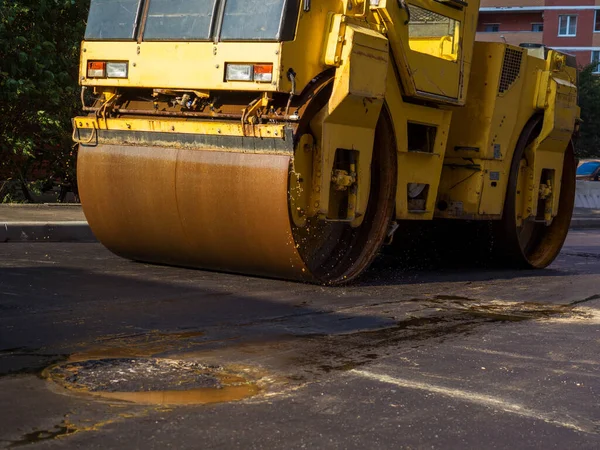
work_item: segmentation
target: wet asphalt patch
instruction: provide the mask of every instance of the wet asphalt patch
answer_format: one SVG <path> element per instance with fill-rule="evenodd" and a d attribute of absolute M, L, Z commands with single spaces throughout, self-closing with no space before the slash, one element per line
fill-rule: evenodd
<path fill-rule="evenodd" d="M 195 362 L 154 358 L 113 358 L 109 359 L 90 360 L 66 363 L 53 366 L 44 371 L 45 377 L 70 393 L 92 395 L 101 398 L 151 404 L 202 404 L 241 400 L 257 394 L 260 390 L 255 381 L 246 374 L 226 369 L 220 366 L 210 366 Z"/>

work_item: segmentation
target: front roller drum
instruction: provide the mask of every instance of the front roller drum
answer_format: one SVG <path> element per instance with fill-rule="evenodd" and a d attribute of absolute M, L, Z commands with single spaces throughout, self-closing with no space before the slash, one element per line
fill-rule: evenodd
<path fill-rule="evenodd" d="M 272 154 L 142 145 L 117 145 L 101 143 L 96 146 L 80 146 L 78 164 L 79 190 L 84 212 L 94 234 L 110 250 L 116 254 L 134 260 L 329 284 L 345 283 L 359 276 L 371 263 L 386 237 L 393 214 L 396 164 L 389 120 L 383 117 L 378 124 L 373 157 L 370 198 L 365 218 L 359 227 L 313 219 L 303 228 L 293 227 L 289 207 L 289 180 L 293 154 Z"/>
<path fill-rule="evenodd" d="M 109 249 L 118 255 L 135 260 L 293 279 L 311 279 L 295 247 L 289 223 L 287 192 L 290 157 L 285 155 L 255 154 L 142 146 L 125 146 L 101 144 L 95 147 L 81 146 L 78 163 L 79 190 L 85 215 L 96 237 Z"/>

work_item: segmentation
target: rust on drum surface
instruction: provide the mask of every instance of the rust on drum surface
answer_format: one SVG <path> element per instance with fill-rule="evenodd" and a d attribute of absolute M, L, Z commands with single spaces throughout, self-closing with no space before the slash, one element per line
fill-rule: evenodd
<path fill-rule="evenodd" d="M 288 181 L 291 155 L 256 154 L 222 151 L 208 151 L 146 146 L 125 146 L 101 144 L 94 147 L 80 146 L 78 164 L 79 189 L 84 212 L 94 234 L 105 246 L 118 255 L 137 260 L 294 279 L 310 279 L 308 271 L 296 249 L 291 230 L 288 208 Z"/>

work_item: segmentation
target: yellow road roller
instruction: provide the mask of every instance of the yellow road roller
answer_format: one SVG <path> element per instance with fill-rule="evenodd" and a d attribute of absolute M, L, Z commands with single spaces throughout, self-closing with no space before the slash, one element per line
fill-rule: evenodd
<path fill-rule="evenodd" d="M 575 165 L 572 140 L 579 123 L 575 64 L 570 56 L 542 47 L 475 42 L 479 0 L 92 0 L 81 56 L 80 77 L 84 115 L 74 118 L 74 140 L 79 144 L 78 181 L 83 210 L 96 237 L 112 252 L 134 260 L 328 284 L 348 283 L 365 271 L 384 246 L 393 250 L 409 244 L 425 253 L 432 248 L 459 246 L 461 256 L 484 250 L 507 267 L 544 268 L 558 255 L 567 233 L 574 201 Z M 408 230 L 426 230 L 430 233 L 416 234 Z"/>

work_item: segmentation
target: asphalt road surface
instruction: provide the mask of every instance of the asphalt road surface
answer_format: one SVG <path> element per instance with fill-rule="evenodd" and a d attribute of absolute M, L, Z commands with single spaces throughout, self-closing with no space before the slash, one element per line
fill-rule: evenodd
<path fill-rule="evenodd" d="M 135 263 L 115 257 L 98 244 L 0 244 L 0 447 L 109 449 L 287 448 L 600 448 L 600 231 L 572 231 L 560 258 L 544 271 L 508 271 L 446 268 L 414 270 L 401 269 L 382 259 L 360 282 L 348 287 L 332 288 L 235 275 Z"/>

